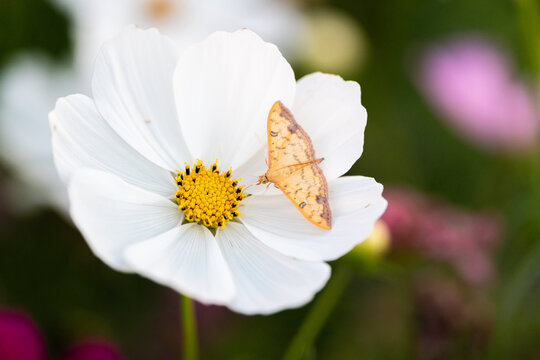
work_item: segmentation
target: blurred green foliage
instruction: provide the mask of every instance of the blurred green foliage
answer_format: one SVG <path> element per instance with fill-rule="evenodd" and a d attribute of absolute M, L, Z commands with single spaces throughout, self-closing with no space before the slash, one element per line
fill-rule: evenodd
<path fill-rule="evenodd" d="M 59 12 L 45 0 L 2 0 L 0 3 L 0 22 L 3 26 L 3 31 L 0 32 L 0 66 L 4 64 L 8 58 L 17 52 L 31 50 L 42 51 L 54 58 L 58 58 L 69 55 L 70 44 L 68 28 L 69 24 L 69 20 Z"/>
<path fill-rule="evenodd" d="M 306 359 L 419 359 L 418 344 L 420 340 L 419 315 L 415 300 L 415 285 L 421 274 L 438 273 L 456 283 L 469 305 L 474 303 L 470 298 L 483 298 L 492 308 L 487 326 L 465 325 L 450 333 L 443 359 L 530 359 L 540 357 L 540 312 L 536 306 L 540 298 L 540 199 L 536 158 L 487 154 L 473 147 L 448 130 L 426 104 L 414 86 L 415 50 L 424 45 L 461 33 L 484 33 L 499 41 L 511 51 L 523 74 L 537 74 L 539 64 L 535 63 L 534 38 L 527 29 L 534 28 L 534 16 L 521 6 L 528 1 L 492 0 L 448 0 L 444 1 L 402 0 L 372 1 L 335 0 L 315 2 L 307 6 L 329 6 L 344 10 L 364 28 L 369 42 L 368 61 L 364 68 L 352 77 L 362 85 L 362 98 L 369 115 L 364 154 L 349 173 L 372 176 L 384 184 L 408 184 L 427 193 L 471 209 L 499 209 L 504 216 L 507 236 L 497 255 L 499 280 L 491 289 L 472 289 L 461 283 L 450 269 L 419 259 L 392 255 L 375 272 L 357 269 L 338 306 L 321 332 L 313 348 L 306 355 Z M 57 354 L 70 343 L 85 336 L 102 336 L 117 341 L 129 359 L 173 359 L 179 357 L 180 339 L 176 294 L 140 277 L 115 272 L 95 258 L 77 231 L 64 219 L 48 210 L 20 216 L 6 211 L 0 225 L 0 305 L 24 308 L 34 317 L 46 336 L 51 354 Z M 312 305 L 301 309 L 285 311 L 270 317 L 245 317 L 214 308 L 201 312 L 201 356 L 207 359 L 275 359 L 280 357 Z M 40 50 L 55 58 L 67 56 L 70 50 L 69 21 L 44 0 L 0 0 L 0 67 L 19 51 Z M 295 67 L 298 77 L 305 72 L 301 67 Z"/>

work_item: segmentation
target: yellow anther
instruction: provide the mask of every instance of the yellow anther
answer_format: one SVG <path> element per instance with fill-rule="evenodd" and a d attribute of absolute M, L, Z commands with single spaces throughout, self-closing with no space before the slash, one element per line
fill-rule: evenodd
<path fill-rule="evenodd" d="M 240 179 L 231 179 L 232 168 L 225 173 L 220 173 L 216 160 L 209 169 L 206 169 L 201 160 L 198 158 L 193 167 L 186 163 L 184 172 L 176 170 L 177 176 L 175 179 L 178 189 L 175 194 L 176 199 L 180 209 L 185 215 L 185 220 L 193 222 L 198 222 L 208 227 L 215 228 L 224 228 L 226 222 L 242 215 L 238 211 L 239 203 L 247 196 L 243 192 L 244 185 L 238 186 Z"/>

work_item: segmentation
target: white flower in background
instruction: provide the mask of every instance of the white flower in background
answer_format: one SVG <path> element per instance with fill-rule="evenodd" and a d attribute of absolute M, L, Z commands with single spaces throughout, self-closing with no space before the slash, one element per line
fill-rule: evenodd
<path fill-rule="evenodd" d="M 68 204 L 66 192 L 59 179 L 53 162 L 52 155 L 50 133 L 46 115 L 58 97 L 67 91 L 73 92 L 77 90 L 77 81 L 69 77 L 69 73 L 52 64 L 46 57 L 35 54 L 15 58 L 9 69 L 1 78 L 0 95 L 0 157 L 12 172 L 17 182 L 7 184 L 10 188 L 6 195 L 12 199 L 11 203 L 20 210 L 25 210 L 36 205 L 50 204 L 59 209 L 67 209 Z"/>
<path fill-rule="evenodd" d="M 298 12 L 284 3 L 265 0 L 204 1 L 192 0 L 56 0 L 72 17 L 74 48 L 73 64 L 53 64 L 42 56 L 34 54 L 27 54 L 13 60 L 0 81 L 0 157 L 16 177 L 16 183 L 12 190 L 18 193 L 12 196 L 20 201 L 13 201 L 12 206 L 28 208 L 38 204 L 51 204 L 63 212 L 67 211 L 67 197 L 64 186 L 59 181 L 53 164 L 47 115 L 58 97 L 74 92 L 87 93 L 91 90 L 89 83 L 95 59 L 102 43 L 119 33 L 126 25 L 134 23 L 144 27 L 155 26 L 161 29 L 183 47 L 191 42 L 201 40 L 215 30 L 233 30 L 247 26 L 287 49 L 294 50 L 299 39 L 293 34 L 299 34 L 303 23 Z"/>
<path fill-rule="evenodd" d="M 79 94 L 60 99 L 50 115 L 55 160 L 60 176 L 68 184 L 72 218 L 97 256 L 116 270 L 138 273 L 205 303 L 222 304 L 244 314 L 269 313 L 305 304 L 327 281 L 331 268 L 324 262 L 340 257 L 369 235 L 374 224 L 386 207 L 381 185 L 370 178 L 355 176 L 340 178 L 361 155 L 367 115 L 360 101 L 360 88 L 357 83 L 343 80 L 338 76 L 316 73 L 295 81 L 293 70 L 274 45 L 265 42 L 248 29 L 232 33 L 218 32 L 180 54 L 172 41 L 154 29 L 144 30 L 131 27 L 103 46 L 97 59 L 92 84 L 93 99 Z M 265 186 L 251 186 L 266 170 L 266 121 L 271 104 L 280 99 L 311 137 L 317 156 L 326 158 L 320 165 L 328 181 L 330 206 L 333 214 L 332 230 L 320 229 L 307 221 L 281 191 L 272 188 L 264 192 Z"/>
<path fill-rule="evenodd" d="M 174 39 L 180 48 L 202 40 L 209 34 L 216 30 L 231 31 L 245 27 L 255 31 L 269 41 L 276 43 L 288 53 L 297 49 L 304 24 L 302 17 L 291 5 L 281 1 L 265 0 L 98 0 L 55 0 L 64 7 L 75 20 L 73 35 L 75 39 L 75 57 L 79 67 L 91 71 L 93 62 L 101 44 L 119 32 L 128 24 L 135 24 L 143 28 L 156 27 L 164 34 Z"/>

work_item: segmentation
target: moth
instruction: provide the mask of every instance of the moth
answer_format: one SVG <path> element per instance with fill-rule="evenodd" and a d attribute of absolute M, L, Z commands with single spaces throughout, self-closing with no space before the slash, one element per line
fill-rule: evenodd
<path fill-rule="evenodd" d="M 328 201 L 328 188 L 326 178 L 318 164 L 322 162 L 324 158 L 315 158 L 315 154 L 310 137 L 295 120 L 292 114 L 280 101 L 276 101 L 270 110 L 267 121 L 268 153 L 268 170 L 264 175 L 259 176 L 257 184 L 263 184 L 272 183 L 283 192 L 302 214 L 308 220 L 313 224 L 323 229 L 331 229 L 332 223 L 331 211 Z"/>

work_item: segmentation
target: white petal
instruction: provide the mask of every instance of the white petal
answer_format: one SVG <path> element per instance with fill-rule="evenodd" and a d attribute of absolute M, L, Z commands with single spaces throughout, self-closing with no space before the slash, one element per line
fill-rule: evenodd
<path fill-rule="evenodd" d="M 340 76 L 319 73 L 315 73 L 306 76 L 298 81 L 296 96 L 292 111 L 297 121 L 311 137 L 316 155 L 325 159 L 320 165 L 327 179 L 332 180 L 346 173 L 362 154 L 365 128 L 367 119 L 367 113 L 361 102 L 360 86 L 355 81 L 344 81 Z"/>
<path fill-rule="evenodd" d="M 96 255 L 110 266 L 120 271 L 132 271 L 131 267 L 124 261 L 123 253 L 127 246 L 159 235 L 179 225 L 182 219 L 182 213 L 172 201 L 124 182 L 116 176 L 95 170 L 84 169 L 77 172 L 73 177 L 68 189 L 71 206 L 71 217 Z"/>
<path fill-rule="evenodd" d="M 244 185 L 249 186 L 247 193 L 256 194 L 262 193 L 266 190 L 264 186 L 252 186 L 258 181 L 258 177 L 266 172 L 268 168 L 266 164 L 265 160 L 267 156 L 267 147 L 262 147 L 253 154 L 251 158 L 247 159 L 241 166 L 237 168 L 233 168 L 232 178 L 241 178 L 240 185 Z"/>
<path fill-rule="evenodd" d="M 232 274 L 236 289 L 236 296 L 228 306 L 233 310 L 245 314 L 270 314 L 288 308 L 301 306 L 311 300 L 315 293 L 321 289 L 328 280 L 330 273 L 330 268 L 326 263 L 305 261 L 286 256 L 266 246 L 251 234 L 243 225 L 229 222 L 223 230 L 218 231 L 217 240 Z"/>
<path fill-rule="evenodd" d="M 234 33 L 216 32 L 201 43 L 189 49 L 181 55 L 174 77 L 176 103 L 183 133 L 192 153 L 206 162 L 212 162 L 218 157 L 221 166 L 225 168 L 231 166 L 236 169 L 253 156 L 258 150 L 266 145 L 266 121 L 270 108 L 275 101 L 280 100 L 287 105 L 292 105 L 296 85 L 293 70 L 274 45 L 264 42 L 255 34 L 248 30 L 240 30 Z M 264 157 L 260 155 L 259 162 L 264 169 Z"/>
<path fill-rule="evenodd" d="M 172 41 L 162 35 L 155 29 L 143 30 L 130 26 L 117 37 L 103 46 L 97 59 L 92 84 L 93 94 L 98 110 L 115 131 L 127 142 L 152 161 L 168 169 L 177 169 L 186 161 L 192 161 L 181 133 L 174 102 L 172 81 L 174 69 L 177 61 L 177 50 Z"/>
<path fill-rule="evenodd" d="M 230 301 L 234 295 L 234 284 L 228 267 L 222 255 L 215 238 L 208 229 L 203 226 L 192 223 L 173 228 L 168 232 L 143 242 L 131 246 L 126 250 L 125 257 L 129 264 L 139 273 L 157 282 L 170 287 L 203 303 L 224 304 Z"/>
<path fill-rule="evenodd" d="M 259 239 L 267 245 L 287 255 L 302 259 L 323 261 L 334 260 L 345 254 L 369 235 L 375 222 L 383 213 L 386 207 L 386 201 L 381 195 L 383 187 L 371 178 L 355 176 L 340 178 L 329 182 L 329 199 L 333 220 L 333 224 L 331 230 L 323 230 L 310 223 L 283 194 L 267 196 L 252 196 L 243 201 L 240 210 L 243 215 L 241 219 L 248 229 Z"/>
<path fill-rule="evenodd" d="M 92 100 L 84 95 L 72 95 L 65 98 L 59 99 L 54 110 L 49 116 L 53 137 L 53 150 L 57 168 L 63 181 L 68 182 L 70 178 L 78 169 L 87 167 L 102 170 L 117 175 L 127 182 L 145 189 L 165 196 L 172 197 L 176 188 L 173 177 L 170 172 L 153 163 L 141 155 L 122 139 L 114 131 L 104 120 L 97 111 Z"/>

